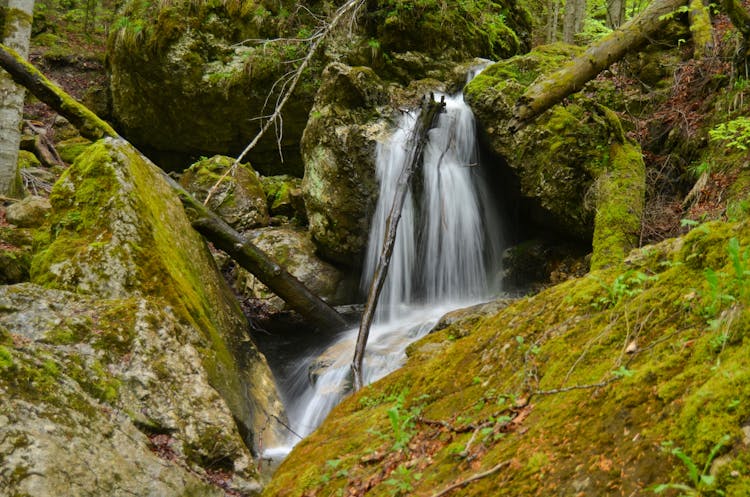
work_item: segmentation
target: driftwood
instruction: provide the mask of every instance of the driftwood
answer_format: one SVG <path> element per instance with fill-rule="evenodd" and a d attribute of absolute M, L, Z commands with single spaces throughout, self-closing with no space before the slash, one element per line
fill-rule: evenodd
<path fill-rule="evenodd" d="M 200 203 L 162 171 L 162 175 L 178 195 L 191 219 L 196 230 L 218 247 L 225 251 L 241 266 L 249 271 L 307 320 L 323 330 L 333 332 L 343 329 L 347 324 L 343 317 L 321 299 L 315 295 L 263 252 L 241 236 L 214 213 Z M 95 140 L 105 137 L 111 137 L 123 140 L 112 127 L 47 79 L 42 73 L 7 46 L 0 44 L 0 66 L 8 72 L 17 84 L 24 86 L 35 96 L 70 121 L 84 137 Z"/>
<path fill-rule="evenodd" d="M 392 206 L 386 222 L 386 231 L 378 263 L 375 270 L 368 294 L 365 308 L 362 316 L 353 359 L 351 366 L 354 378 L 354 389 L 358 390 L 363 386 L 362 367 L 365 349 L 377 304 L 388 270 L 395 242 L 397 231 L 409 185 L 412 177 L 422 159 L 422 152 L 427 139 L 427 133 L 433 127 L 438 115 L 445 105 L 443 97 L 440 103 L 436 102 L 432 94 L 429 100 L 424 101 L 417 123 L 408 143 L 412 154 L 399 177 Z"/>
<path fill-rule="evenodd" d="M 512 133 L 519 130 L 545 111 L 572 94 L 582 89 L 584 85 L 613 63 L 645 44 L 659 32 L 670 20 L 670 15 L 686 4 L 686 0 L 654 0 L 645 10 L 631 20 L 589 47 L 584 53 L 561 68 L 545 77 L 528 88 L 518 100 L 514 110 L 514 115 L 509 126 Z"/>
<path fill-rule="evenodd" d="M 27 119 L 24 124 L 34 135 L 33 145 L 31 146 L 31 150 L 44 166 L 50 167 L 57 166 L 65 166 L 64 162 L 55 148 L 51 140 L 47 137 L 46 130 Z"/>

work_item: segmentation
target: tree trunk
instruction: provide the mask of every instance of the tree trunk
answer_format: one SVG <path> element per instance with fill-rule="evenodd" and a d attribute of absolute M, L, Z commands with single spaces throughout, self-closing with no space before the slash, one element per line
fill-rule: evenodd
<path fill-rule="evenodd" d="M 549 0 L 548 4 L 547 21 L 547 30 L 546 43 L 553 43 L 557 41 L 559 24 L 560 2 L 562 0 Z"/>
<path fill-rule="evenodd" d="M 354 376 L 354 390 L 358 390 L 363 386 L 362 367 L 366 345 L 377 304 L 387 275 L 403 207 L 412 177 L 422 160 L 422 151 L 426 141 L 428 131 L 433 127 L 439 113 L 445 106 L 444 99 L 439 103 L 431 96 L 429 101 L 424 104 L 417 123 L 408 143 L 412 154 L 402 171 L 399 177 L 392 207 L 386 222 L 386 231 L 379 260 L 375 270 L 361 321 L 351 368 Z"/>
<path fill-rule="evenodd" d="M 343 317 L 282 268 L 259 249 L 245 239 L 201 203 L 196 200 L 165 173 L 161 174 L 178 195 L 197 230 L 205 237 L 224 250 L 237 261 L 239 265 L 248 270 L 306 319 L 321 329 L 332 332 L 342 330 L 347 324 Z M 94 139 L 110 136 L 121 139 L 114 129 L 88 109 L 47 79 L 35 68 L 6 46 L 0 44 L 0 66 L 8 72 L 18 84 L 25 86 L 40 100 L 48 105 L 76 126 L 83 136 Z"/>
<path fill-rule="evenodd" d="M 609 149 L 609 159 L 605 170 L 600 173 L 595 182 L 596 210 L 592 246 L 591 271 L 621 265 L 628 253 L 639 245 L 643 211 L 645 202 L 645 166 L 640 148 L 625 137 L 621 123 L 615 112 L 601 105 L 598 110 L 606 119 L 611 130 L 611 137 Z"/>
<path fill-rule="evenodd" d="M 516 103 L 513 119 L 510 124 L 511 132 L 520 129 L 539 115 L 571 94 L 580 90 L 589 81 L 605 69 L 628 53 L 634 51 L 644 44 L 669 22 L 670 14 L 685 4 L 687 0 L 655 0 L 651 5 L 636 17 L 589 47 L 584 53 L 561 68 L 529 87 Z"/>
<path fill-rule="evenodd" d="M 567 0 L 565 11 L 563 27 L 563 42 L 572 44 L 575 43 L 575 35 L 581 32 L 582 29 L 586 11 L 586 0 Z"/>
<path fill-rule="evenodd" d="M 622 25 L 625 19 L 626 9 L 626 0 L 608 0 L 606 6 L 607 11 L 606 16 L 606 25 L 611 29 L 617 29 Z"/>
<path fill-rule="evenodd" d="M 20 143 L 25 91 L 23 87 L 15 84 L 13 80 L 5 73 L 0 73 L 0 194 L 9 197 L 18 197 L 22 195 L 23 188 L 17 168 L 18 154 Z M 2 12 L 3 25 L 1 26 L 3 35 L 2 43 L 16 50 L 22 57 L 27 58 L 28 54 L 33 13 L 34 0 L 0 0 L 0 8 Z"/>

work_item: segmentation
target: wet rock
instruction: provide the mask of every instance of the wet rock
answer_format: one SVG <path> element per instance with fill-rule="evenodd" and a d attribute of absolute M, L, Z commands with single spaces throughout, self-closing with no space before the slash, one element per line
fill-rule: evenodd
<path fill-rule="evenodd" d="M 351 67 L 335 63 L 328 66 L 322 75 L 323 82 L 316 98 L 315 105 L 301 143 L 305 167 L 305 174 L 302 185 L 310 232 L 323 257 L 342 264 L 355 267 L 360 264 L 369 228 L 369 217 L 373 211 L 378 190 L 375 174 L 375 152 L 377 142 L 386 136 L 389 125 L 383 118 L 388 114 L 381 108 L 387 101 L 386 87 L 370 68 L 362 67 Z"/>
<path fill-rule="evenodd" d="M 493 152 L 502 158 L 518 179 L 522 200 L 527 206 L 528 216 L 534 223 L 562 236 L 587 240 L 593 235 L 594 199 L 589 192 L 597 175 L 606 166 L 610 135 L 610 127 L 595 111 L 597 103 L 581 93 L 571 98 L 569 103 L 556 105 L 516 134 L 510 133 L 508 125 L 517 99 L 539 75 L 552 71 L 580 52 L 580 48 L 559 44 L 537 47 L 532 52 L 490 65 L 466 87 L 466 100 L 472 108 Z"/>
<path fill-rule="evenodd" d="M 218 183 L 218 187 L 214 191 L 208 204 L 209 208 L 217 214 L 236 230 L 241 231 L 257 227 L 269 225 L 269 215 L 264 190 L 258 175 L 249 164 L 238 165 L 233 174 L 224 175 L 234 162 L 233 158 L 222 156 L 215 156 L 208 159 L 202 160 L 192 165 L 181 177 L 180 183 L 200 201 L 204 201 L 214 186 Z"/>
<path fill-rule="evenodd" d="M 6 218 L 8 222 L 19 227 L 37 227 L 43 224 L 52 207 L 49 200 L 43 197 L 33 196 L 28 196 L 22 200 L 11 205 L 6 208 Z"/>

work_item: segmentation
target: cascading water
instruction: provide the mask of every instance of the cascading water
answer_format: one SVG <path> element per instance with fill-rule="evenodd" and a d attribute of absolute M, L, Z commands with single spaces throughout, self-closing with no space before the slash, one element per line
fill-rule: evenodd
<path fill-rule="evenodd" d="M 389 269 L 367 345 L 363 373 L 365 383 L 370 383 L 399 367 L 404 362 L 406 346 L 429 331 L 440 316 L 453 309 L 480 301 L 496 290 L 494 276 L 499 268 L 494 266 L 499 259 L 500 249 L 499 223 L 492 215 L 496 210 L 490 203 L 479 166 L 474 118 L 462 95 L 445 96 L 446 110 L 440 116 L 436 127 L 430 130 L 423 155 L 422 176 L 413 184 L 404 205 Z M 335 343 L 324 350 L 316 350 L 299 363 L 291 384 L 287 385 L 287 409 L 292 429 L 300 436 L 305 436 L 318 426 L 349 388 L 350 368 L 358 329 L 343 332 Z M 386 220 L 392 204 L 397 180 L 410 155 L 406 149 L 416 121 L 416 113 L 406 111 L 392 137 L 377 148 L 377 173 L 380 184 L 380 195 L 373 219 L 362 282 L 366 292 L 372 278 L 383 242 Z M 271 455 L 287 452 L 296 440 L 292 440 L 288 448 L 280 448 Z"/>

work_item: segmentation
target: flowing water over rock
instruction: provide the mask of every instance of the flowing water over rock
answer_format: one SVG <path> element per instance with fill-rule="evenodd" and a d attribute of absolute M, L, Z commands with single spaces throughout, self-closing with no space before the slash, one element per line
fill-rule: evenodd
<path fill-rule="evenodd" d="M 425 149 L 421 176 L 414 180 L 403 209 L 391 263 L 368 342 L 363 374 L 365 383 L 373 382 L 402 365 L 407 345 L 428 332 L 440 317 L 450 310 L 480 301 L 498 290 L 496 279 L 500 257 L 500 225 L 494 214 L 496 210 L 489 198 L 479 163 L 474 118 L 462 95 L 446 96 L 446 112 L 440 115 L 438 125 L 430 131 Z M 313 351 L 297 364 L 297 369 L 286 386 L 288 413 L 292 429 L 301 437 L 311 433 L 351 387 L 350 367 L 358 330 L 356 328 L 342 333 L 332 345 Z M 362 282 L 363 289 L 367 291 L 378 260 L 385 231 L 386 218 L 393 202 L 397 179 L 411 155 L 407 149 L 416 120 L 415 112 L 405 112 L 390 140 L 379 145 L 377 152 L 377 172 L 381 187 L 378 204 L 373 219 Z M 265 451 L 271 457 L 285 454 L 292 447 L 281 447 Z"/>

